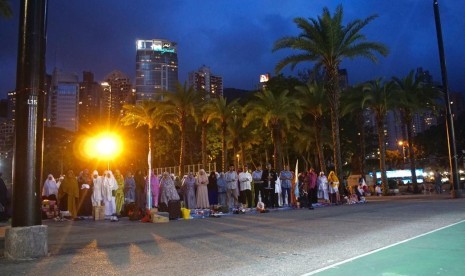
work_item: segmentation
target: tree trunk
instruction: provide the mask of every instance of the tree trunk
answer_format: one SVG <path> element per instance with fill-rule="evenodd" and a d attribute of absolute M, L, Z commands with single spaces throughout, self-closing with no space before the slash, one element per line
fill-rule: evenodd
<path fill-rule="evenodd" d="M 410 167 L 412 178 L 412 183 L 414 184 L 414 188 L 417 184 L 416 167 L 415 157 L 414 155 L 413 136 L 413 121 L 411 116 L 410 115 L 408 119 L 407 130 L 408 145 L 409 151 L 409 159 Z"/>
<path fill-rule="evenodd" d="M 183 114 L 180 119 L 180 130 L 181 134 L 180 151 L 179 170 L 180 177 L 181 177 L 184 175 L 185 158 L 185 151 L 186 137 L 185 139 L 186 133 L 185 128 L 186 122 L 186 118 L 184 114 Z"/>
<path fill-rule="evenodd" d="M 340 96 L 339 85 L 339 79 L 338 70 L 337 66 L 327 68 L 327 81 L 325 85 L 327 90 L 331 116 L 332 135 L 333 149 L 333 159 L 335 168 L 335 172 L 340 179 L 342 179 L 342 163 L 340 143 L 339 122 L 339 100 Z"/>
<path fill-rule="evenodd" d="M 146 209 L 149 210 L 150 210 L 152 206 L 151 205 L 152 200 L 151 195 L 151 181 L 152 159 L 152 151 L 151 130 L 152 130 L 149 126 L 148 129 L 148 146 L 149 150 L 148 155 L 148 174 L 147 178 L 148 180 L 146 200 L 147 199 Z"/>
<path fill-rule="evenodd" d="M 384 120 L 378 120 L 377 130 L 378 134 L 378 139 L 380 154 L 380 168 L 383 191 L 384 196 L 389 194 L 389 189 L 386 171 L 385 168 L 385 162 L 386 156 L 384 140 Z"/>
<path fill-rule="evenodd" d="M 325 171 L 325 161 L 324 157 L 323 146 L 321 140 L 321 127 L 320 120 L 316 118 L 315 118 L 314 122 L 315 132 L 315 140 L 318 157 L 319 161 L 320 171 Z"/>
<path fill-rule="evenodd" d="M 364 116 L 363 111 L 361 111 L 358 117 L 360 130 L 360 149 L 361 159 L 360 157 L 361 163 L 360 161 L 361 174 L 364 175 L 365 173 L 365 157 L 366 153 L 365 148 L 366 148 L 365 143 L 365 135 Z"/>
<path fill-rule="evenodd" d="M 206 120 L 202 120 L 201 125 L 202 123 L 201 136 L 201 152 L 202 164 L 203 168 L 206 168 L 207 164 L 207 160 L 206 147 L 207 147 L 206 142 L 206 133 L 207 125 Z"/>
<path fill-rule="evenodd" d="M 245 162 L 246 158 L 245 160 L 245 152 L 242 144 L 238 147 L 240 148 L 241 156 L 241 162 L 243 166 L 247 165 Z"/>
<path fill-rule="evenodd" d="M 272 127 L 273 140 L 274 148 L 274 169 L 278 172 L 282 170 L 283 169 L 282 162 L 282 153 L 281 136 L 280 127 L 281 126 L 277 125 Z"/>
<path fill-rule="evenodd" d="M 226 135 L 227 125 L 226 123 L 222 123 L 222 171 L 225 172 L 226 172 L 227 150 L 226 141 Z"/>

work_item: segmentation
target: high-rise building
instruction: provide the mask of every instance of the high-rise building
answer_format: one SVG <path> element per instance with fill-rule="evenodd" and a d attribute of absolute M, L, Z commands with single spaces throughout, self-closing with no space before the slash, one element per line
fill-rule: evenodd
<path fill-rule="evenodd" d="M 94 79 L 94 75 L 92 72 L 84 71 L 83 74 L 83 79 L 79 86 L 79 129 L 93 126 L 100 123 L 100 113 L 101 91 L 101 87 Z"/>
<path fill-rule="evenodd" d="M 14 133 L 14 129 L 15 125 L 13 121 L 5 117 L 0 117 L 0 169 L 4 174 L 4 179 L 7 183 L 11 181 L 12 161 L 13 157 Z"/>
<path fill-rule="evenodd" d="M 189 86 L 193 86 L 196 91 L 204 91 L 211 97 L 218 97 L 223 95 L 223 80 L 221 76 L 213 75 L 209 67 L 204 65 L 197 70 L 198 71 L 193 71 L 189 73 Z"/>
<path fill-rule="evenodd" d="M 7 98 L 8 103 L 7 106 L 7 116 L 8 120 L 14 121 L 15 120 L 16 102 L 16 91 L 10 91 L 9 93 L 8 91 Z"/>
<path fill-rule="evenodd" d="M 102 91 L 102 117 L 108 123 L 113 124 L 118 123 L 123 114 L 123 105 L 126 104 L 131 103 L 132 95 L 132 87 L 131 82 L 129 77 L 123 73 L 117 70 L 110 72 L 105 78 L 105 82 L 101 83 Z"/>
<path fill-rule="evenodd" d="M 48 94 L 47 117 L 46 125 L 50 127 L 59 127 L 74 132 L 78 130 L 79 116 L 78 118 L 79 98 L 79 82 L 78 75 L 73 73 L 65 73 L 55 68 L 52 75 L 51 86 Z"/>
<path fill-rule="evenodd" d="M 178 81 L 178 63 L 176 42 L 160 39 L 154 39 L 152 40 L 137 40 L 136 43 L 136 100 L 139 101 L 147 99 L 157 100 L 161 100 L 163 91 L 175 91 L 176 85 Z"/>

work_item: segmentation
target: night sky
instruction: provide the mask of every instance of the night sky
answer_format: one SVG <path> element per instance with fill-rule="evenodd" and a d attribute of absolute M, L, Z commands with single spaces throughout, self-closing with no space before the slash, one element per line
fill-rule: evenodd
<path fill-rule="evenodd" d="M 434 81 L 441 81 L 432 0 L 352 0 L 342 1 L 320 0 L 158 0 L 49 0 L 47 48 L 47 72 L 51 73 L 55 66 L 67 72 L 77 72 L 81 80 L 83 70 L 95 72 L 96 81 L 101 81 L 107 74 L 116 69 L 126 73 L 133 81 L 135 73 L 135 39 L 167 39 L 178 43 L 179 77 L 182 82 L 186 80 L 189 71 L 195 70 L 204 64 L 210 67 L 214 74 L 223 76 L 224 86 L 245 89 L 254 89 L 260 73 L 273 73 L 276 63 L 290 53 L 286 51 L 271 52 L 274 42 L 283 36 L 297 35 L 299 31 L 293 22 L 294 17 L 316 18 L 326 5 L 332 12 L 339 3 L 343 4 L 345 22 L 375 14 L 380 15 L 362 31 L 370 40 L 384 43 L 391 49 L 388 58 L 381 57 L 377 65 L 361 58 L 343 63 L 342 67 L 348 69 L 350 85 L 380 77 L 391 78 L 392 76 L 403 77 L 411 70 L 421 66 L 432 73 Z M 465 0 L 441 0 L 440 7 L 450 87 L 452 91 L 465 92 L 464 66 L 465 62 L 465 21 L 464 16 Z M 0 19 L 0 98 L 6 98 L 6 92 L 15 89 L 19 6 L 16 0 L 11 0 L 14 11 L 14 19 Z M 283 73 L 297 75 L 297 69 L 310 68 L 314 65 L 307 62 L 292 72 L 286 69 Z"/>

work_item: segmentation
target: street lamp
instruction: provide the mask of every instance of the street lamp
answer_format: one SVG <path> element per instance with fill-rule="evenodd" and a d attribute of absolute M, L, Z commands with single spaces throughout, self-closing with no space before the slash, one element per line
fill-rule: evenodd
<path fill-rule="evenodd" d="M 95 158 L 107 161 L 107 169 L 110 170 L 110 161 L 121 153 L 122 147 L 122 143 L 120 138 L 116 134 L 112 133 L 103 133 L 94 137 L 90 137 L 86 142 L 84 148 L 85 153 L 88 157 Z"/>
<path fill-rule="evenodd" d="M 240 155 L 238 154 L 236 154 L 237 160 L 237 168 L 241 167 L 240 166 L 239 162 L 240 158 Z"/>
<path fill-rule="evenodd" d="M 403 141 L 400 141 L 399 140 L 398 145 L 402 147 L 402 156 L 403 162 L 404 164 L 406 160 L 405 151 L 405 143 Z"/>
<path fill-rule="evenodd" d="M 438 42 L 439 57 L 441 70 L 442 84 L 443 88 L 446 111 L 446 119 L 447 135 L 449 155 L 450 171 L 451 169 L 452 176 L 451 176 L 453 184 L 451 194 L 452 198 L 458 197 L 457 191 L 458 189 L 458 181 L 459 183 L 457 152 L 456 147 L 455 134 L 454 123 L 452 115 L 449 94 L 448 82 L 444 49 L 439 9 L 438 0 L 433 0 L 433 5 L 436 29 L 436 33 Z"/>

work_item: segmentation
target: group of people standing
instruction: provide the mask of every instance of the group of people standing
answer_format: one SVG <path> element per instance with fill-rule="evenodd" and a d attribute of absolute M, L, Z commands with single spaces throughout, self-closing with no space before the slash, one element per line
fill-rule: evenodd
<path fill-rule="evenodd" d="M 196 174 L 190 172 L 181 179 L 166 172 L 158 177 L 153 171 L 147 178 L 140 169 L 134 175 L 129 170 L 124 177 L 119 170 L 105 170 L 101 176 L 96 170 L 90 174 L 88 170 L 83 170 L 77 177 L 71 169 L 56 181 L 52 175 L 48 176 L 43 186 L 43 198 L 57 200 L 60 210 L 67 210 L 73 219 L 90 216 L 94 206 L 104 206 L 105 218 L 115 222 L 122 213 L 124 205 L 133 203 L 138 209 L 143 210 L 165 204 L 172 200 L 183 200 L 187 209 L 205 209 L 220 205 L 236 208 L 240 206 L 247 208 L 254 208 L 260 203 L 267 208 L 276 208 L 280 206 L 300 206 L 312 209 L 312 203 L 317 203 L 319 199 L 336 204 L 340 202 L 338 187 L 340 182 L 332 170 L 327 178 L 323 172 L 318 175 L 311 169 L 298 175 L 296 180 L 294 173 L 290 171 L 288 165 L 278 174 L 268 162 L 264 170 L 259 164 L 252 173 L 246 165 L 237 171 L 234 165 L 230 165 L 228 171 L 223 173 L 212 172 L 208 174 L 202 169 Z M 150 197 L 146 196 L 150 190 Z"/>
<path fill-rule="evenodd" d="M 59 209 L 63 211 L 68 211 L 72 219 L 77 219 L 92 216 L 92 209 L 96 206 L 104 206 L 105 210 L 105 218 L 113 221 L 117 221 L 124 204 L 135 201 L 135 181 L 131 172 L 128 172 L 125 178 L 118 169 L 114 173 L 110 170 L 104 171 L 103 175 L 99 175 L 98 171 L 94 170 L 91 175 L 87 169 L 76 176 L 72 170 L 69 170 L 65 176 L 60 177 L 58 181 L 54 179 L 53 175 L 49 175 L 44 183 L 42 190 L 43 199 L 58 200 Z"/>

